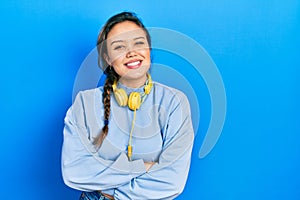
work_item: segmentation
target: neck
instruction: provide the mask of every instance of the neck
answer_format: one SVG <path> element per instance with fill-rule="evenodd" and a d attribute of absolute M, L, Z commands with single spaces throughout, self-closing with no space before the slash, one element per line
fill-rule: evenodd
<path fill-rule="evenodd" d="M 139 88 L 143 86 L 146 82 L 147 78 L 147 76 L 144 76 L 138 79 L 131 79 L 123 77 L 119 79 L 119 82 L 124 85 L 131 88 Z"/>

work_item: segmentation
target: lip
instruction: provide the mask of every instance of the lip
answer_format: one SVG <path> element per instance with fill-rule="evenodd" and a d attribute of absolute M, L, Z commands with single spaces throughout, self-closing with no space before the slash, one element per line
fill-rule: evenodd
<path fill-rule="evenodd" d="M 137 59 L 135 60 L 131 60 L 125 63 L 124 66 L 125 66 L 130 69 L 134 69 L 139 68 L 142 64 L 142 60 Z"/>

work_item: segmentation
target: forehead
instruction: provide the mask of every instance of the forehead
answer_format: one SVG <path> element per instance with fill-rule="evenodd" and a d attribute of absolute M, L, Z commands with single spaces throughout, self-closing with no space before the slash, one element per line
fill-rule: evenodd
<path fill-rule="evenodd" d="M 144 30 L 133 22 L 127 21 L 123 22 L 122 22 L 115 25 L 108 34 L 107 36 L 107 40 L 109 41 L 120 40 L 128 40 L 133 39 L 139 37 L 145 37 L 146 39 L 146 34 Z"/>

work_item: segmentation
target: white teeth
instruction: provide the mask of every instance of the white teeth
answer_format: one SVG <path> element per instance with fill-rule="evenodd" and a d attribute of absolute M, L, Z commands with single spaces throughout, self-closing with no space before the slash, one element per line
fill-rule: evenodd
<path fill-rule="evenodd" d="M 135 61 L 137 62 L 128 63 L 127 66 L 135 66 L 139 64 L 141 62 L 139 61 Z"/>

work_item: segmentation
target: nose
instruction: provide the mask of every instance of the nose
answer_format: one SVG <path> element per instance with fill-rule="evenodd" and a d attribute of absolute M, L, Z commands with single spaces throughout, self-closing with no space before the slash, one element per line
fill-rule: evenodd
<path fill-rule="evenodd" d="M 131 47 L 128 47 L 126 55 L 127 59 L 128 58 L 132 57 L 136 55 L 136 52 L 134 48 L 130 46 Z"/>

